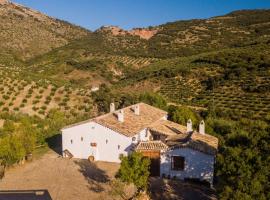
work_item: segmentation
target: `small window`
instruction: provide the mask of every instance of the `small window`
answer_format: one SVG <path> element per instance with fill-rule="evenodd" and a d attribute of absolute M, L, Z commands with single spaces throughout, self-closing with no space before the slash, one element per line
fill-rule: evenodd
<path fill-rule="evenodd" d="M 182 171 L 184 170 L 185 162 L 185 158 L 181 156 L 172 156 L 171 159 L 171 169 L 174 170 L 178 171 Z"/>
<path fill-rule="evenodd" d="M 91 148 L 92 147 L 96 147 L 97 145 L 97 143 L 90 143 Z"/>
<path fill-rule="evenodd" d="M 73 144 L 73 140 L 70 140 L 71 144 Z"/>
<path fill-rule="evenodd" d="M 108 141 L 106 138 L 106 143 L 107 145 Z"/>
<path fill-rule="evenodd" d="M 153 135 L 153 140 L 160 140 L 161 139 L 160 135 Z"/>
<path fill-rule="evenodd" d="M 132 141 L 136 141 L 136 137 L 132 137 Z"/>
<path fill-rule="evenodd" d="M 118 149 L 120 149 L 120 145 L 118 145 Z"/>
<path fill-rule="evenodd" d="M 81 141 L 83 141 L 83 137 L 81 137 Z"/>

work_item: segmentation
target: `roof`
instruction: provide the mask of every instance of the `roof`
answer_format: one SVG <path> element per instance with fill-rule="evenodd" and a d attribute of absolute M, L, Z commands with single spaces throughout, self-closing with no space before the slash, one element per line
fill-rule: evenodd
<path fill-rule="evenodd" d="M 149 127 L 151 124 L 159 120 L 168 114 L 167 113 L 167 112 L 163 110 L 157 108 L 144 103 L 138 103 L 137 105 L 139 106 L 140 114 L 138 115 L 135 114 L 133 108 L 135 105 L 133 105 L 120 109 L 124 111 L 124 121 L 122 122 L 118 121 L 117 114 L 120 110 L 118 110 L 112 113 L 108 113 L 95 118 L 91 119 L 81 122 L 64 127 L 62 130 L 90 122 L 95 122 L 110 129 L 129 137 L 131 137 L 137 134 L 142 130 Z"/>
<path fill-rule="evenodd" d="M 167 113 L 167 112 L 144 103 L 140 103 L 136 105 L 138 105 L 140 110 L 140 114 L 136 116 L 133 110 L 134 105 L 122 109 L 124 112 L 124 120 L 123 122 L 119 122 L 115 113 L 109 113 L 93 119 L 95 122 L 129 137 L 136 135 L 140 131 L 146 128 L 147 128 L 153 123 L 159 120 L 168 114 Z"/>
<path fill-rule="evenodd" d="M 140 142 L 136 147 L 135 150 L 138 151 L 143 151 L 156 150 L 161 151 L 159 150 L 164 150 L 168 149 L 168 146 L 161 141 L 144 141 Z"/>
<path fill-rule="evenodd" d="M 195 131 L 188 133 L 187 134 L 187 129 L 185 126 L 166 120 L 159 120 L 151 125 L 150 127 L 149 125 L 150 131 L 151 131 L 156 133 L 165 135 L 167 136 L 166 140 L 166 144 L 171 147 L 187 147 L 209 154 L 215 154 L 217 150 L 218 146 L 218 138 L 215 137 L 208 134 L 201 134 Z"/>
<path fill-rule="evenodd" d="M 195 150 L 200 151 L 207 154 L 215 155 L 217 151 L 218 147 L 218 138 L 215 137 L 208 134 L 201 134 L 197 132 L 193 131 L 195 132 L 181 134 L 172 136 L 169 136 L 166 140 L 166 144 L 171 147 L 174 148 L 180 148 L 187 147 Z"/>
<path fill-rule="evenodd" d="M 150 131 L 154 132 L 168 136 L 176 135 L 186 133 L 186 127 L 182 125 L 178 124 L 168 120 L 163 119 L 156 121 L 156 122 L 149 126 Z"/>

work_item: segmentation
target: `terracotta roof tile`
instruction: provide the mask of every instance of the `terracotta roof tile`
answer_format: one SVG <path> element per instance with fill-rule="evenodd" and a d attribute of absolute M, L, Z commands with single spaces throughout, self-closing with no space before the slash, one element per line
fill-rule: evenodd
<path fill-rule="evenodd" d="M 91 119 L 71 125 L 65 127 L 61 130 L 68 128 L 86 123 L 93 121 L 99 124 L 118 132 L 129 137 L 131 137 L 135 135 L 140 131 L 146 128 L 153 123 L 159 120 L 168 114 L 167 113 L 167 112 L 144 103 L 138 103 L 139 108 L 140 112 L 139 115 L 135 115 L 133 108 L 136 105 L 129 106 L 125 108 L 121 109 L 124 111 L 124 122 L 122 122 L 118 121 L 117 114 L 120 110 L 118 110 L 112 113 L 108 113 L 95 118 Z"/>
<path fill-rule="evenodd" d="M 136 146 L 135 150 L 137 151 L 158 150 L 156 151 L 164 150 L 168 149 L 168 146 L 161 141 L 142 141 Z"/>
<path fill-rule="evenodd" d="M 177 135 L 182 133 L 186 133 L 186 127 L 182 125 L 178 124 L 168 120 L 163 119 L 156 121 L 156 122 L 149 126 L 150 131 L 156 132 L 162 134 L 169 136 Z"/>
<path fill-rule="evenodd" d="M 201 134 L 197 132 L 193 132 L 189 133 L 181 134 L 173 136 L 169 136 L 166 140 L 166 144 L 169 146 L 174 147 L 188 147 L 208 154 L 212 154 L 212 155 L 216 154 L 218 147 L 218 138 L 215 137 L 208 134 Z"/>
<path fill-rule="evenodd" d="M 150 130 L 160 134 L 167 135 L 166 142 L 169 146 L 174 147 L 172 146 L 179 147 L 189 147 L 199 151 L 201 151 L 205 153 L 213 154 L 217 151 L 218 145 L 218 138 L 215 137 L 208 134 L 201 134 L 195 131 L 190 133 L 185 132 L 187 131 L 187 130 L 186 126 L 181 125 L 167 120 L 159 120 L 151 125 L 150 127 L 149 125 Z"/>
<path fill-rule="evenodd" d="M 139 103 L 140 114 L 136 116 L 133 109 L 134 105 L 124 108 L 123 107 L 124 115 L 124 122 L 119 122 L 117 116 L 117 112 L 119 112 L 119 110 L 114 112 L 115 113 L 109 113 L 93 119 L 93 121 L 113 130 L 118 132 L 129 137 L 133 136 L 140 132 L 142 130 L 146 128 L 153 123 L 159 120 L 168 114 L 167 113 L 167 112 L 144 103 Z"/>

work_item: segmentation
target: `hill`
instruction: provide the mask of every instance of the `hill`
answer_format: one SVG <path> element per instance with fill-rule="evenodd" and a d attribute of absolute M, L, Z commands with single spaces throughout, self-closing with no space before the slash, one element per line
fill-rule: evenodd
<path fill-rule="evenodd" d="M 12 3 L 6 0 L 2 0 L 0 4 L 0 55 L 1 63 L 9 62 L 12 60 L 25 60 L 33 57 L 39 55 L 43 54 L 57 47 L 65 45 L 72 40 L 80 38 L 89 34 L 89 31 L 80 27 L 71 24 L 45 15 L 39 12 L 15 3 Z"/>
<path fill-rule="evenodd" d="M 104 51 L 107 53 L 133 56 L 138 57 L 173 58 L 171 57 L 187 56 L 219 49 L 239 46 L 244 45 L 250 41 L 263 39 L 270 36 L 269 28 L 270 10 L 244 10 L 233 12 L 226 15 L 207 19 L 178 21 L 165 24 L 155 27 L 150 27 L 146 29 L 140 29 L 143 31 L 154 31 L 148 39 L 144 39 L 139 36 L 133 35 L 126 31 L 115 27 L 106 27 L 95 32 L 102 36 L 102 43 L 104 48 L 100 49 L 101 46 L 94 48 L 98 52 Z M 87 38 L 84 42 L 89 45 L 92 45 Z"/>
<path fill-rule="evenodd" d="M 270 10 L 243 10 L 208 19 L 177 21 L 154 27 L 141 28 L 128 31 L 117 27 L 105 27 L 93 32 L 47 16 L 22 6 L 4 0 L 0 0 L 0 147 L 0 161 L 5 160 L 9 165 L 17 162 L 25 156 L 30 142 L 32 151 L 36 144 L 43 145 L 48 138 L 54 136 L 64 124 L 76 122 L 108 111 L 109 105 L 113 100 L 118 108 L 142 101 L 169 111 L 169 118 L 178 123 L 185 123 L 190 117 L 194 122 L 194 129 L 202 118 L 206 121 L 206 132 L 219 137 L 219 152 L 217 156 L 216 177 L 216 186 L 220 199 L 269 199 L 269 169 L 270 75 Z M 28 137 L 30 129 L 35 141 Z M 99 90 L 94 92 L 90 89 L 94 86 Z M 17 137 L 12 137 L 15 130 Z"/>
<path fill-rule="evenodd" d="M 55 74 L 68 80 L 72 79 L 72 73 L 79 74 L 77 70 L 83 71 L 84 77 L 76 76 L 84 84 L 89 85 L 99 83 L 114 83 L 128 75 L 135 70 L 144 68 L 148 66 L 152 63 L 164 60 L 195 55 L 208 52 L 213 52 L 221 49 L 242 47 L 254 44 L 268 41 L 270 37 L 269 26 L 270 10 L 244 10 L 230 13 L 224 16 L 215 17 L 203 20 L 194 20 L 180 21 L 169 23 L 155 27 L 151 27 L 127 31 L 117 27 L 110 26 L 101 28 L 85 37 L 71 42 L 64 46 L 54 49 L 48 53 L 28 60 L 26 65 L 31 66 L 31 70 L 44 71 L 49 75 Z M 151 37 L 145 38 L 139 35 L 133 33 L 137 30 L 143 32 L 152 31 Z"/>
<path fill-rule="evenodd" d="M 254 119 L 264 119 L 270 112 L 270 56 L 269 40 L 261 43 L 250 45 L 244 47 L 232 48 L 180 58 L 170 59 L 155 63 L 144 68 L 131 73 L 119 81 L 116 85 L 116 90 L 131 91 L 137 93 L 143 92 L 147 87 L 139 87 L 145 83 L 149 85 L 148 90 L 158 92 L 170 102 L 181 105 L 188 105 L 194 107 L 208 107 L 212 105 L 224 111 L 230 111 L 234 118 L 248 117 L 252 115 Z"/>

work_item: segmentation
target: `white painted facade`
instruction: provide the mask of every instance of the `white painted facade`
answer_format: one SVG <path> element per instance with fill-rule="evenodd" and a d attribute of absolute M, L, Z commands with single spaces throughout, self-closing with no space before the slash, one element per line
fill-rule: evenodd
<path fill-rule="evenodd" d="M 148 128 L 138 131 L 138 133 L 131 137 L 126 136 L 102 125 L 94 121 L 90 121 L 62 129 L 62 148 L 63 156 L 66 156 L 64 152 L 66 149 L 72 154 L 74 158 L 87 159 L 91 156 L 93 156 L 95 161 L 103 161 L 120 163 L 120 156 L 123 155 L 125 156 L 134 151 L 134 147 L 141 141 L 147 141 L 152 140 L 151 133 Z M 188 147 L 181 148 L 169 148 L 160 152 L 160 176 L 171 177 L 171 178 L 175 177 L 179 179 L 192 178 L 207 181 L 212 184 L 213 183 L 213 179 L 215 156 L 192 149 Z M 171 163 L 171 156 L 181 156 L 185 158 L 184 166 L 184 170 L 178 171 L 172 170 Z M 192 122 L 190 121 L 187 125 L 187 130 L 192 131 Z M 201 134 L 204 134 L 204 122 L 200 127 Z M 110 105 L 111 112 L 115 111 L 114 105 Z M 164 115 L 161 119 L 167 120 L 167 115 Z M 138 110 L 134 113 L 139 116 L 140 110 Z M 123 114 L 123 121 L 124 119 L 124 112 Z M 119 119 L 119 112 L 118 117 Z"/>
<path fill-rule="evenodd" d="M 150 135 L 146 135 L 147 130 L 145 129 L 133 137 L 128 137 L 118 133 L 97 123 L 93 122 L 88 122 L 83 124 L 82 124 L 68 128 L 62 130 L 62 151 L 67 149 L 75 158 L 88 159 L 89 156 L 94 156 L 95 160 L 113 162 L 120 162 L 119 156 L 122 154 L 127 155 L 131 150 L 133 145 L 137 144 L 138 141 L 147 141 Z M 91 144 L 96 143 L 96 146 L 91 146 Z"/>
<path fill-rule="evenodd" d="M 166 177 L 170 176 L 171 178 L 176 177 L 176 178 L 184 180 L 186 178 L 192 178 L 199 179 L 202 181 L 207 181 L 212 184 L 213 183 L 213 179 L 214 165 L 215 159 L 214 155 L 210 155 L 188 148 L 177 148 L 175 149 L 171 149 L 163 153 L 161 153 L 160 164 L 160 175 Z M 185 158 L 185 166 L 183 171 L 176 171 L 172 170 L 171 165 L 171 157 L 174 156 L 181 156 Z"/>

